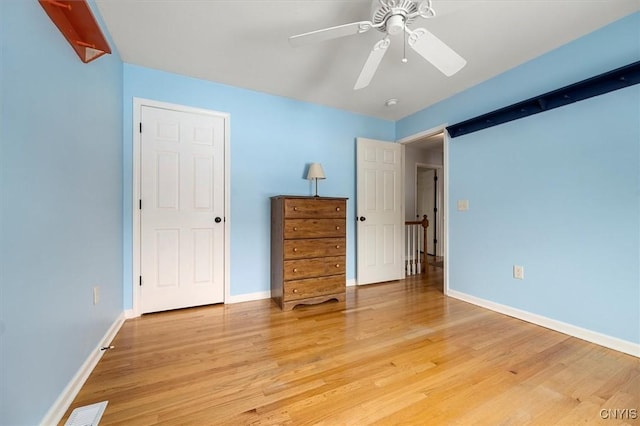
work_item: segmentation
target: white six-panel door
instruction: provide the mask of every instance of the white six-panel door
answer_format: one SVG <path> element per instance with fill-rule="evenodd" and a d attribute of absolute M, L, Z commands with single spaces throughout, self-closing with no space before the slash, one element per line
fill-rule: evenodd
<path fill-rule="evenodd" d="M 146 106 L 142 106 L 141 115 L 141 223 L 140 252 L 141 286 L 141 312 L 145 313 L 224 302 L 224 176 L 224 146 L 226 126 L 225 117 Z"/>
<path fill-rule="evenodd" d="M 401 279 L 404 278 L 403 253 L 403 232 L 404 224 L 402 186 L 402 152 L 403 146 L 399 144 L 362 138 L 357 138 L 357 285 Z"/>

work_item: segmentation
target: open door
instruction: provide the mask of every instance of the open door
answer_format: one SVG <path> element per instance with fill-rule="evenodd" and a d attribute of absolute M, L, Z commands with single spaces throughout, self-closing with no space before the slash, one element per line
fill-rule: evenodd
<path fill-rule="evenodd" d="M 404 200 L 402 194 L 403 174 L 402 159 L 403 145 L 389 142 L 361 138 L 357 138 L 357 204 L 356 208 L 357 220 L 357 285 L 396 280 L 404 278 L 403 251 Z"/>

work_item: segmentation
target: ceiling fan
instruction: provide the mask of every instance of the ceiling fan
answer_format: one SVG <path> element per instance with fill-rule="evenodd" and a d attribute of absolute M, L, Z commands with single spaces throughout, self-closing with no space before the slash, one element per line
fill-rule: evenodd
<path fill-rule="evenodd" d="M 429 31 L 423 28 L 410 29 L 408 25 L 412 23 L 416 18 L 421 17 L 426 19 L 435 17 L 435 12 L 432 6 L 432 0 L 373 0 L 372 9 L 372 20 L 356 22 L 318 30 L 289 37 L 290 44 L 295 47 L 303 45 L 366 32 L 375 29 L 385 34 L 384 38 L 374 45 L 354 86 L 354 90 L 361 89 L 369 85 L 391 42 L 390 36 L 405 32 L 407 38 L 406 43 L 423 58 L 432 64 L 447 76 L 453 75 L 465 66 L 466 60 Z M 402 61 L 407 62 L 406 55 Z"/>

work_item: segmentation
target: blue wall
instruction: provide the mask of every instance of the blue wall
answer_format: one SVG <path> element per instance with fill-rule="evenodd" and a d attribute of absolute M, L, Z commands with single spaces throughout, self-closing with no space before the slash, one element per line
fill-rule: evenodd
<path fill-rule="evenodd" d="M 84 65 L 36 1 L 0 0 L 1 84 L 1 131 L 0 315 L 0 425 L 37 425 L 122 311 L 122 140 L 122 65 L 117 53 Z M 100 285 L 100 303 L 93 306 L 93 288 Z"/>
<path fill-rule="evenodd" d="M 395 123 L 289 99 L 131 65 L 124 64 L 124 212 L 124 308 L 132 308 L 132 232 L 131 228 L 132 206 L 132 109 L 134 97 L 149 99 L 230 113 L 231 246 L 230 295 L 238 295 L 270 291 L 270 197 L 278 194 L 313 195 L 311 183 L 304 179 L 305 166 L 311 162 L 321 162 L 328 179 L 319 182 L 319 195 L 348 197 L 348 215 L 353 215 L 355 204 L 355 138 L 359 136 L 387 140 L 395 140 Z M 355 227 L 353 221 L 348 221 L 347 278 L 355 278 Z"/>
<path fill-rule="evenodd" d="M 449 219 L 450 289 L 526 311 L 631 342 L 640 342 L 640 85 L 631 87 L 451 140 L 449 155 Z M 446 123 L 452 124 L 636 61 L 640 59 L 640 13 L 636 13 L 512 70 L 398 122 L 396 135 L 400 138 Z M 525 267 L 525 281 L 512 279 L 512 267 L 515 263 Z M 468 199 L 471 207 L 467 212 L 455 211 L 458 199 Z"/>
<path fill-rule="evenodd" d="M 321 195 L 348 196 L 351 214 L 355 205 L 355 136 L 394 140 L 446 123 L 454 123 L 640 59 L 640 13 L 624 19 L 396 123 L 121 63 L 116 53 L 83 65 L 35 1 L 0 0 L 0 80 L 1 86 L 0 163 L 0 424 L 37 424 L 121 312 L 131 306 L 131 268 L 132 106 L 133 96 L 231 113 L 231 295 L 239 295 L 269 290 L 269 197 L 278 194 L 311 194 L 312 186 L 302 177 L 306 163 L 321 161 L 329 178 L 319 183 Z M 452 289 L 640 344 L 640 88 L 636 86 L 452 140 L 450 148 L 450 283 Z M 355 277 L 355 225 L 349 221 L 348 278 Z M 525 281 L 511 279 L 511 265 L 525 265 Z M 454 210 L 456 199 L 470 199 L 469 212 Z M 92 306 L 92 288 L 101 286 L 101 303 Z"/>

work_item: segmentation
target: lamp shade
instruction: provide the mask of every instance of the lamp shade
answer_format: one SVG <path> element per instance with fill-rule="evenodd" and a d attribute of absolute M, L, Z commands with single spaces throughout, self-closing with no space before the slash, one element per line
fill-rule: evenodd
<path fill-rule="evenodd" d="M 319 163 L 312 163 L 309 167 L 307 175 L 306 179 L 310 180 L 317 179 L 326 179 L 322 165 Z"/>

